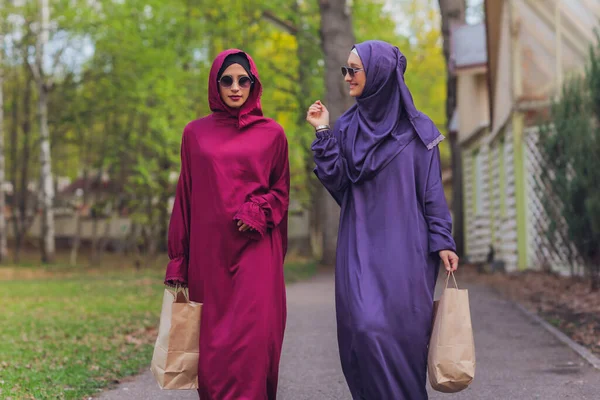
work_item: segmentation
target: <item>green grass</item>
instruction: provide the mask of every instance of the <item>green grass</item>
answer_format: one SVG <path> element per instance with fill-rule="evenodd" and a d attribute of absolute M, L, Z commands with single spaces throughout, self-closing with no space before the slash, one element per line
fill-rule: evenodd
<path fill-rule="evenodd" d="M 77 399 L 96 392 L 117 379 L 137 373 L 150 360 L 152 349 L 152 338 L 157 322 L 162 290 L 159 272 L 148 272 L 135 275 L 110 273 L 105 275 L 1 282 L 0 300 L 3 310 L 0 319 L 0 398 L 27 399 Z"/>
<path fill-rule="evenodd" d="M 0 268 L 0 399 L 80 399 L 94 394 L 126 377 L 148 368 L 155 338 L 163 292 L 163 269 L 151 267 L 137 271 L 127 266 L 119 268 L 113 265 L 105 269 L 28 267 Z M 303 261 L 291 261 L 286 266 L 286 280 L 289 282 L 307 278 L 316 272 L 316 264 Z"/>

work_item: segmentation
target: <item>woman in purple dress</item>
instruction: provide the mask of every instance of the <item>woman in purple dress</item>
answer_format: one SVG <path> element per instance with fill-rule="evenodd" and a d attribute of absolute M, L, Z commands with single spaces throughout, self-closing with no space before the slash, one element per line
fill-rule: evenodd
<path fill-rule="evenodd" d="M 309 107 L 307 121 L 316 128 L 316 139 L 312 146 L 316 166 L 315 173 L 341 207 L 336 266 L 336 304 L 339 348 L 343 372 L 354 400 L 427 400 L 426 379 L 428 344 L 431 332 L 434 290 L 441 259 L 447 271 L 457 270 L 458 260 L 451 232 L 452 224 L 441 181 L 440 152 L 437 146 L 443 138 L 431 119 L 416 109 L 411 94 L 405 83 L 406 57 L 395 47 L 382 41 L 370 41 L 355 45 L 342 72 L 356 103 L 337 120 L 333 129 L 329 128 L 329 112 L 319 100 Z"/>

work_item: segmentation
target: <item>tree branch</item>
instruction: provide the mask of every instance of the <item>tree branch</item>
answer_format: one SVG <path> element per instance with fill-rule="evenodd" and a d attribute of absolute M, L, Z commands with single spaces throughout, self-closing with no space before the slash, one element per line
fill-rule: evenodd
<path fill-rule="evenodd" d="M 26 59 L 27 60 L 25 60 L 34 79 L 37 83 L 41 82 L 43 78 L 40 70 L 35 62 L 33 63 Z"/>
<path fill-rule="evenodd" d="M 295 107 L 287 106 L 279 106 L 275 108 L 275 112 L 279 113 L 280 112 L 288 112 L 293 113 L 298 111 L 299 110 Z"/>
<path fill-rule="evenodd" d="M 54 59 L 52 67 L 52 72 L 54 72 L 59 63 L 60 59 L 64 52 L 67 46 L 68 45 L 65 45 L 56 53 Z M 47 82 L 46 83 L 47 87 L 46 89 L 48 90 L 52 88 L 54 84 L 54 77 L 49 77 Z"/>
<path fill-rule="evenodd" d="M 320 46 L 320 38 L 316 36 L 311 32 L 306 30 L 299 27 L 291 21 L 283 19 L 279 17 L 269 10 L 266 10 L 262 12 L 261 18 L 273 24 L 283 30 L 287 33 L 296 37 L 304 36 L 307 39 L 315 46 Z"/>
<path fill-rule="evenodd" d="M 268 10 L 264 10 L 262 14 L 262 18 L 270 22 L 284 30 L 288 33 L 294 36 L 298 34 L 299 30 L 297 26 L 290 21 L 282 19 L 277 16 L 272 12 Z"/>
<path fill-rule="evenodd" d="M 297 77 L 294 76 L 288 72 L 286 72 L 281 69 L 277 66 L 270 60 L 267 61 L 267 66 L 278 74 L 281 75 L 294 82 L 298 80 Z"/>
<path fill-rule="evenodd" d="M 277 90 L 287 93 L 291 95 L 295 98 L 297 98 L 298 94 L 297 92 L 292 89 L 277 86 Z"/>

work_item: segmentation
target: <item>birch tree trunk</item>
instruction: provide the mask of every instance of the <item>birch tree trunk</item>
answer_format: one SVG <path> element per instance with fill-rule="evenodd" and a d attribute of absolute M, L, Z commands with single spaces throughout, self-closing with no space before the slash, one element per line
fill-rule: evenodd
<path fill-rule="evenodd" d="M 40 25 L 36 45 L 36 52 L 34 73 L 38 89 L 38 112 L 40 128 L 40 157 L 41 173 L 40 175 L 41 183 L 42 227 L 41 237 L 42 245 L 42 262 L 47 263 L 53 262 L 55 255 L 55 235 L 53 207 L 54 194 L 53 179 L 51 165 L 51 155 L 50 138 L 48 124 L 48 90 L 50 85 L 47 81 L 43 71 L 44 54 L 49 38 L 49 0 L 39 0 L 40 16 Z"/>

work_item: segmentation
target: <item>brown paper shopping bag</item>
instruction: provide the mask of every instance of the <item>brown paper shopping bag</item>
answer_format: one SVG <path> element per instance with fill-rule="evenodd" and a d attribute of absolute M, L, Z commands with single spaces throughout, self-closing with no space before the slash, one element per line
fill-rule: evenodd
<path fill-rule="evenodd" d="M 459 290 L 452 272 L 452 277 L 457 288 L 448 288 L 449 275 L 446 281 L 446 286 L 439 301 L 434 304 L 434 319 L 432 335 L 430 341 L 428 359 L 428 372 L 430 384 L 434 390 L 446 393 L 453 393 L 458 392 L 468 387 L 474 379 L 475 371 L 475 351 L 468 295 L 468 290 Z"/>
<path fill-rule="evenodd" d="M 185 289 L 173 289 L 165 288 L 158 335 L 155 345 L 151 366 L 151 370 L 161 389 L 198 389 L 198 382 L 199 339 L 202 304 L 189 301 L 189 296 Z"/>

